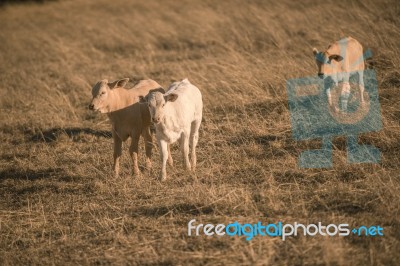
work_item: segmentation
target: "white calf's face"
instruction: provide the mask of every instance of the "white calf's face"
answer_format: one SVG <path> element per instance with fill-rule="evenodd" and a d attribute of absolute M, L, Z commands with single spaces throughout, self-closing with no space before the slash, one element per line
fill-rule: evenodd
<path fill-rule="evenodd" d="M 107 99 L 110 91 L 107 80 L 103 80 L 99 82 L 92 88 L 92 96 L 93 96 L 90 106 L 89 104 L 89 108 L 95 111 L 98 111 L 102 113 L 107 113 L 108 107 L 108 103 Z"/>
<path fill-rule="evenodd" d="M 156 124 L 160 123 L 163 119 L 165 115 L 165 107 L 168 102 L 172 102 L 176 100 L 178 96 L 178 95 L 174 94 L 170 94 L 164 95 L 160 92 L 151 92 L 146 98 L 152 120 L 152 121 Z"/>

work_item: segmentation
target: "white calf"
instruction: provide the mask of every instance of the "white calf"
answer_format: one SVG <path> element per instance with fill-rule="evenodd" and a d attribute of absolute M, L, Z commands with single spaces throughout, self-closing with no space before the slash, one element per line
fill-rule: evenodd
<path fill-rule="evenodd" d="M 168 145 L 179 140 L 182 153 L 185 164 L 187 170 L 195 169 L 196 165 L 196 147 L 198 140 L 198 133 L 202 118 L 202 111 L 203 107 L 202 96 L 200 90 L 186 79 L 173 83 L 169 88 L 165 94 L 158 92 L 151 92 L 146 97 L 142 97 L 142 101 L 147 101 L 153 123 L 155 123 L 157 139 L 160 149 L 162 164 L 162 169 L 160 179 L 165 180 L 167 176 L 166 169 L 166 164 L 169 154 L 168 149 Z M 189 160 L 189 141 L 191 148 L 191 164 Z"/>

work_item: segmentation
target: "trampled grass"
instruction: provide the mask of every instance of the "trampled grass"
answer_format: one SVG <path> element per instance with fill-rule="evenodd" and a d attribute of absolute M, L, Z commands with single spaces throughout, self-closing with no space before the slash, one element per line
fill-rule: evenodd
<path fill-rule="evenodd" d="M 399 263 L 400 237 L 400 145 L 400 53 L 400 6 L 397 1 L 351 1 L 347 3 L 333 1 L 213 1 L 72 1 L 6 4 L 0 10 L 0 264 L 181 264 L 347 265 L 394 265 Z M 375 145 L 382 153 L 381 164 L 347 164 L 345 137 L 334 138 L 334 165 L 333 169 L 307 170 L 297 168 L 297 157 L 302 150 L 319 147 L 320 141 L 297 142 L 292 139 L 286 91 L 286 79 L 316 75 L 312 47 L 323 49 L 331 42 L 348 35 L 357 39 L 366 48 L 371 48 L 374 55 L 367 65 L 376 70 L 384 128 L 379 132 L 362 134 L 360 142 Z M 163 184 L 156 179 L 160 166 L 157 147 L 154 153 L 154 174 L 131 177 L 131 165 L 125 144 L 121 165 L 123 174 L 117 179 L 112 174 L 112 141 L 107 117 L 88 111 L 91 87 L 97 81 L 104 78 L 111 80 L 125 77 L 132 79 L 152 78 L 166 87 L 172 82 L 186 77 L 201 89 L 205 105 L 198 149 L 198 167 L 196 175 L 184 172 L 177 144 L 172 147 L 176 168 L 168 168 L 170 178 Z M 384 227 L 384 237 L 292 237 L 283 242 L 280 238 L 256 237 L 248 242 L 242 237 L 188 237 L 186 224 L 192 219 L 206 223 L 276 221 L 310 223 L 348 223 L 354 225 L 380 225 Z M 144 164 L 142 141 L 140 163 Z"/>

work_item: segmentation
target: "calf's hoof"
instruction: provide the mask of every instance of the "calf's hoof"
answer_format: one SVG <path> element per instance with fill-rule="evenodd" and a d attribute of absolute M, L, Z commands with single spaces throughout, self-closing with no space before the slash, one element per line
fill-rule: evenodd
<path fill-rule="evenodd" d="M 147 162 L 145 167 L 148 172 L 151 172 L 152 168 L 152 166 L 151 162 Z"/>
<path fill-rule="evenodd" d="M 332 106 L 331 104 L 330 109 L 333 113 L 338 113 L 340 111 L 338 107 L 333 105 Z"/>
<path fill-rule="evenodd" d="M 138 177 L 142 174 L 141 173 L 139 169 L 134 169 L 133 172 L 133 176 Z"/>
<path fill-rule="evenodd" d="M 159 180 L 161 181 L 165 181 L 167 179 L 167 175 L 166 172 L 162 172 L 160 175 Z"/>
<path fill-rule="evenodd" d="M 113 173 L 115 178 L 119 178 L 120 174 L 119 176 L 119 171 L 118 170 L 114 170 Z"/>

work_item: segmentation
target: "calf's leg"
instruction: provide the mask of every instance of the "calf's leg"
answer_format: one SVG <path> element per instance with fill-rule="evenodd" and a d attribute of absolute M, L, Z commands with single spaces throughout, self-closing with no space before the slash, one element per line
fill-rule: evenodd
<path fill-rule="evenodd" d="M 350 95 L 350 86 L 349 82 L 343 82 L 343 84 L 341 92 L 341 100 L 340 98 L 341 104 L 341 111 L 346 112 L 347 112 L 348 103 L 348 99 Z"/>
<path fill-rule="evenodd" d="M 171 144 L 166 145 L 168 146 L 168 162 L 171 167 L 173 166 L 173 161 L 170 149 L 170 146 Z"/>
<path fill-rule="evenodd" d="M 360 101 L 361 104 L 364 104 L 364 78 L 363 76 L 364 72 L 365 71 L 361 70 L 358 72 L 359 84 Z"/>
<path fill-rule="evenodd" d="M 331 88 L 333 84 L 330 80 L 326 79 L 324 79 L 324 89 L 326 93 L 328 102 L 328 108 L 332 109 L 335 112 L 339 111 L 338 110 L 332 101 Z M 336 81 L 334 84 L 337 86 L 337 85 Z"/>
<path fill-rule="evenodd" d="M 196 147 L 198 142 L 199 133 L 199 129 L 201 121 L 201 117 L 199 121 L 196 120 L 192 122 L 191 129 L 190 139 L 191 153 L 191 157 L 192 169 L 195 170 L 197 163 L 196 151 Z"/>
<path fill-rule="evenodd" d="M 341 90 L 340 102 L 341 104 L 340 108 L 342 112 L 347 112 L 348 103 L 348 99 L 350 95 L 350 84 L 349 82 L 350 78 L 350 74 L 349 72 L 345 72 L 341 75 L 343 75 L 343 82 Z M 347 69 L 349 68 L 344 68 Z"/>
<path fill-rule="evenodd" d="M 151 159 L 153 143 L 153 139 L 150 131 L 150 127 L 148 127 L 143 130 L 142 135 L 145 141 L 146 162 L 146 168 L 149 170 L 151 170 L 152 166 Z"/>
<path fill-rule="evenodd" d="M 113 132 L 114 150 L 113 156 L 114 162 L 113 168 L 114 170 L 115 176 L 118 177 L 119 175 L 119 162 L 122 152 L 122 141 L 114 131 Z"/>
<path fill-rule="evenodd" d="M 180 146 L 183 158 L 185 165 L 186 170 L 191 170 L 191 165 L 189 159 L 189 134 L 183 132 L 180 138 Z"/>
<path fill-rule="evenodd" d="M 162 165 L 161 173 L 160 176 L 160 180 L 162 181 L 166 180 L 167 177 L 166 166 L 168 155 L 168 145 L 166 141 L 162 140 L 158 140 L 158 142 L 160 150 L 160 154 Z"/>
<path fill-rule="evenodd" d="M 131 139 L 131 144 L 129 150 L 130 155 L 132 159 L 133 167 L 133 174 L 135 175 L 139 175 L 140 173 L 140 171 L 138 165 L 138 148 L 139 136 L 141 135 L 136 134 L 132 134 Z"/>

